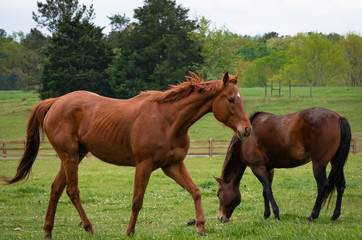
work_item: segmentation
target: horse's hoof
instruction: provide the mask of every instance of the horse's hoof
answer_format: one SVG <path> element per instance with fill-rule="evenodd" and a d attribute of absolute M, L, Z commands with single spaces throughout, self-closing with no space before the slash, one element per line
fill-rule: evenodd
<path fill-rule="evenodd" d="M 195 225 L 196 224 L 196 220 L 194 219 L 190 219 L 187 224 L 189 226 Z"/>
<path fill-rule="evenodd" d="M 202 224 L 196 224 L 196 228 L 197 232 L 200 236 L 205 236 L 207 235 L 205 229 L 205 225 L 204 223 Z"/>
<path fill-rule="evenodd" d="M 314 221 L 313 217 L 309 217 L 309 219 L 308 217 L 306 221 L 309 223 L 312 223 Z"/>
<path fill-rule="evenodd" d="M 52 238 L 52 234 L 51 233 L 47 233 L 44 235 L 44 239 L 51 239 Z"/>
<path fill-rule="evenodd" d="M 337 220 L 338 218 L 339 217 L 331 216 L 333 217 L 329 220 L 333 222 Z"/>
<path fill-rule="evenodd" d="M 200 232 L 198 232 L 199 235 L 203 237 L 206 236 L 207 236 L 206 231 L 204 230 Z"/>
<path fill-rule="evenodd" d="M 93 233 L 93 229 L 89 229 L 91 230 L 87 230 L 87 231 L 89 235 L 89 236 L 93 236 L 94 232 Z"/>
<path fill-rule="evenodd" d="M 135 235 L 135 230 L 133 229 L 127 229 L 126 233 L 128 237 L 133 237 L 134 233 Z"/>

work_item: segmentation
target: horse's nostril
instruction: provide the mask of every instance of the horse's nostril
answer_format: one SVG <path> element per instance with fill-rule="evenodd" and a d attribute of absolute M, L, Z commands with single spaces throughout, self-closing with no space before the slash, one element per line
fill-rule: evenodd
<path fill-rule="evenodd" d="M 247 127 L 245 127 L 245 131 L 244 136 L 249 136 L 250 134 L 250 129 Z"/>
<path fill-rule="evenodd" d="M 225 223 L 229 221 L 228 220 L 226 217 L 222 216 L 221 216 L 219 220 L 220 220 L 221 223 Z"/>

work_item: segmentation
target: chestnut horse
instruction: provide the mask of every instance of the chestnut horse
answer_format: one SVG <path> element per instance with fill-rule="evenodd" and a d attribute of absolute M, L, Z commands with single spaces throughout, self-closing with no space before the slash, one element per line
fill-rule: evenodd
<path fill-rule="evenodd" d="M 171 178 L 190 193 L 194 201 L 196 216 L 196 226 L 198 234 L 205 235 L 205 220 L 202 207 L 200 190 L 193 181 L 183 161 L 189 148 L 189 142 L 188 129 L 199 119 L 207 113 L 213 112 L 215 118 L 229 127 L 241 138 L 247 138 L 251 132 L 251 125 L 244 108 L 242 98 L 236 86 L 238 75 L 234 76 L 225 73 L 222 80 L 203 82 L 200 75 L 192 74 L 189 80 L 173 87 L 166 92 L 148 91 L 128 100 L 120 100 L 103 97 L 90 92 L 80 91 L 73 92 L 60 97 L 42 101 L 32 109 L 27 129 L 26 149 L 17 169 L 16 175 L 10 180 L 3 178 L 7 184 L 15 183 L 25 178 L 29 173 L 36 158 L 39 147 L 39 128 L 43 128 L 49 140 L 61 160 L 60 169 L 51 187 L 50 199 L 44 225 L 45 237 L 51 239 L 57 203 L 66 186 L 66 192 L 79 214 L 84 228 L 89 234 L 93 234 L 92 226 L 86 215 L 81 204 L 78 186 L 78 165 L 88 152 L 105 162 L 122 166 L 136 166 L 131 217 L 126 231 L 127 235 L 133 235 L 138 214 L 142 206 L 145 192 L 151 173 L 156 169 L 161 168 L 166 175 Z"/>
<path fill-rule="evenodd" d="M 315 179 L 317 183 L 318 193 L 311 215 L 307 220 L 311 222 L 318 217 L 323 204 L 337 187 L 337 198 L 335 210 L 331 220 L 335 220 L 340 216 L 342 196 L 345 188 L 345 180 L 343 170 L 350 148 L 351 132 L 348 120 L 335 112 L 322 108 L 310 108 L 287 115 L 275 115 L 264 112 L 256 112 L 249 118 L 253 128 L 251 136 L 245 140 L 241 140 L 233 136 L 223 165 L 221 177 L 216 179 L 219 183 L 218 197 L 220 203 L 218 217 L 221 222 L 227 222 L 231 216 L 235 208 L 240 204 L 241 200 L 239 185 L 247 165 L 263 185 L 263 194 L 265 206 L 264 217 L 268 218 L 270 214 L 269 201 L 272 207 L 275 218 L 279 219 L 279 209 L 272 193 L 272 184 L 274 168 L 292 168 L 308 163 L 311 159 Z M 328 179 L 326 177 L 326 166 L 330 162 L 332 166 Z"/>

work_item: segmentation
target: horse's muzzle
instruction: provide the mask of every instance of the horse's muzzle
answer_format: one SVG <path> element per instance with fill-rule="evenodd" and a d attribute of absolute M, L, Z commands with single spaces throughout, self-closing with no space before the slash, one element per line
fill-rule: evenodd
<path fill-rule="evenodd" d="M 237 129 L 237 134 L 240 139 L 244 139 L 249 137 L 251 133 L 251 127 L 245 127 L 244 131 L 238 130 Z"/>
<path fill-rule="evenodd" d="M 229 219 L 227 217 L 223 216 L 219 217 L 218 218 L 221 223 L 225 223 L 229 221 Z"/>

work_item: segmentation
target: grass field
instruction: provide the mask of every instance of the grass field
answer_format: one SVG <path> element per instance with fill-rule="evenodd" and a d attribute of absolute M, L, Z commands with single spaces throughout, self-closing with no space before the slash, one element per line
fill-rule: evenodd
<path fill-rule="evenodd" d="M 217 221 L 218 201 L 216 195 L 217 183 L 211 176 L 220 176 L 224 156 L 210 158 L 206 157 L 187 158 L 185 162 L 194 180 L 201 189 L 206 222 L 207 239 L 362 239 L 362 193 L 361 189 L 362 177 L 361 170 L 362 156 L 350 155 L 345 168 L 347 186 L 342 205 L 342 214 L 336 222 L 330 222 L 334 207 L 334 198 L 329 208 L 324 207 L 318 219 L 312 224 L 306 222 L 306 218 L 310 215 L 317 192 L 310 164 L 294 169 L 276 169 L 273 185 L 274 195 L 280 208 L 282 222 L 273 219 L 263 220 L 264 208 L 261 185 L 248 168 L 240 184 L 242 203 L 235 211 L 229 223 L 222 224 Z M 89 238 L 84 230 L 77 225 L 81 220 L 66 194 L 61 197 L 56 216 L 53 239 L 128 239 L 125 234 L 130 215 L 133 186 L 134 168 L 118 167 L 101 162 L 97 159 L 91 158 L 83 161 L 80 166 L 79 175 L 79 184 L 83 205 L 95 231 L 94 238 Z M 59 168 L 60 159 L 37 159 L 29 179 L 25 182 L 10 186 L 0 186 L 0 239 L 41 239 L 43 235 L 42 225 L 47 207 L 51 184 Z M 200 239 L 194 227 L 186 226 L 188 220 L 194 218 L 194 207 L 190 195 L 160 171 L 156 170 L 152 175 L 147 189 L 143 207 L 139 216 L 134 239 Z M 347 117 L 354 133 L 362 131 L 362 88 L 313 88 L 313 98 L 309 98 L 309 88 L 296 88 L 293 98 L 288 98 L 288 92 L 282 92 L 283 97 L 264 97 L 264 88 L 251 89 L 241 89 L 248 114 L 258 110 L 282 114 L 289 113 L 312 106 L 324 107 L 334 110 Z M 0 92 L 0 139 L 11 140 L 24 140 L 27 118 L 31 109 L 39 100 L 34 94 L 19 92 Z M 194 125 L 190 130 L 191 139 L 230 139 L 233 133 L 215 120 L 212 114 L 208 114 Z M 19 160 L 0 160 L 0 175 L 13 176 Z M 13 231 L 18 227 L 22 231 Z"/>

